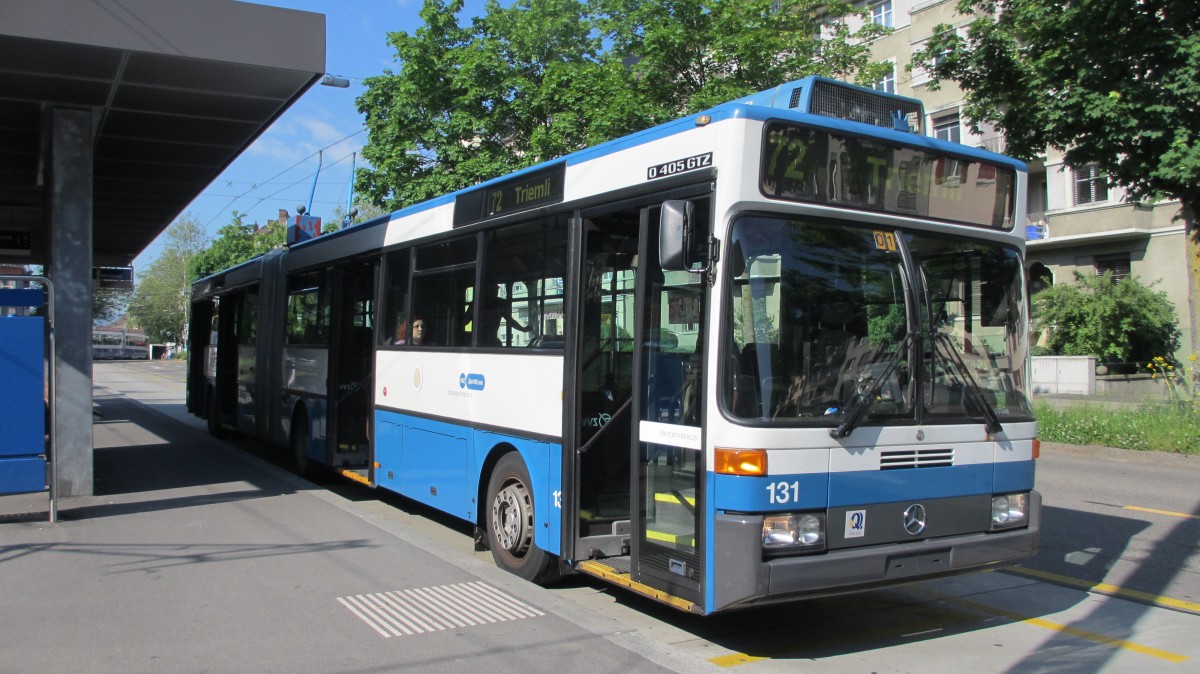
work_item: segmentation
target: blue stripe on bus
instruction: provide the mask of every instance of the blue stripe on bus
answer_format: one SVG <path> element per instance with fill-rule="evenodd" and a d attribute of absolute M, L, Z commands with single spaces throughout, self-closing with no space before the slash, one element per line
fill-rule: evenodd
<path fill-rule="evenodd" d="M 470 522 L 477 522 L 486 505 L 477 503 L 480 491 L 487 486 L 480 483 L 482 466 L 494 449 L 514 449 L 521 455 L 530 476 L 535 512 L 535 542 L 541 549 L 560 555 L 562 462 L 561 445 L 499 433 L 383 410 L 376 410 L 376 485 Z"/>
<path fill-rule="evenodd" d="M 1025 491 L 1031 490 L 1034 486 L 1036 461 L 1031 460 L 1025 461 L 1001 462 L 995 463 L 994 493 L 1001 493 Z"/>
<path fill-rule="evenodd" d="M 1034 461 L 1025 461 L 937 468 L 884 471 L 862 471 L 826 474 L 775 475 L 764 478 L 715 474 L 712 484 L 712 503 L 715 510 L 742 512 L 782 512 L 922 499 L 942 498 L 1029 490 L 1033 487 Z"/>
<path fill-rule="evenodd" d="M 781 475 L 766 477 L 756 477 L 715 474 L 713 497 L 711 501 L 717 511 L 755 512 L 789 511 L 827 508 L 828 490 L 828 475 L 824 473 Z"/>
<path fill-rule="evenodd" d="M 993 465 L 989 463 L 961 466 L 879 471 L 866 471 L 830 474 L 830 507 L 952 497 L 992 493 Z"/>

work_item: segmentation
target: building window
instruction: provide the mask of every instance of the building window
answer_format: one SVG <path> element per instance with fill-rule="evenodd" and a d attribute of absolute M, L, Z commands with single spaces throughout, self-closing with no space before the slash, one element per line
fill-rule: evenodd
<path fill-rule="evenodd" d="M 1127 278 L 1130 274 L 1130 267 L 1131 263 L 1129 253 L 1118 253 L 1120 254 L 1100 255 L 1095 256 L 1095 266 L 1097 275 L 1102 276 L 1106 273 L 1111 272 L 1113 282 L 1117 283 Z"/>
<path fill-rule="evenodd" d="M 895 94 L 895 69 L 894 64 L 891 64 L 890 70 L 878 81 L 874 84 L 874 89 L 880 91 L 890 94 Z"/>
<path fill-rule="evenodd" d="M 1075 206 L 1108 201 L 1107 180 L 1097 164 L 1090 164 L 1086 166 L 1074 169 L 1074 202 Z"/>
<path fill-rule="evenodd" d="M 875 3 L 870 6 L 871 19 L 873 24 L 889 28 L 894 27 L 893 12 L 893 4 L 891 0 L 883 0 L 885 1 Z"/>
<path fill-rule="evenodd" d="M 935 137 L 941 140 L 957 143 L 961 142 L 961 136 L 959 118 L 958 112 L 933 118 L 932 123 Z"/>

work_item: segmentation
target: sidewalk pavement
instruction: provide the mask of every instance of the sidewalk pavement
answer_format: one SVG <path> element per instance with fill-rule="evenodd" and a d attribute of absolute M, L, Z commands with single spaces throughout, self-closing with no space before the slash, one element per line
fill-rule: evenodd
<path fill-rule="evenodd" d="M 0 496 L 0 672 L 276 671 L 280 672 L 501 670 L 529 672 L 598 671 L 588 653 L 610 638 L 585 623 L 564 600 L 502 572 L 472 552 L 470 534 L 374 499 L 347 500 L 181 423 L 179 405 L 154 408 L 97 387 L 94 456 L 95 496 L 59 500 L 59 523 L 49 524 L 47 494 Z M 510 620 L 458 624 L 416 635 L 391 634 L 351 610 L 346 601 L 376 593 L 477 588 L 479 583 L 520 609 Z M 604 671 L 651 671 L 659 668 L 634 652 L 607 644 Z"/>

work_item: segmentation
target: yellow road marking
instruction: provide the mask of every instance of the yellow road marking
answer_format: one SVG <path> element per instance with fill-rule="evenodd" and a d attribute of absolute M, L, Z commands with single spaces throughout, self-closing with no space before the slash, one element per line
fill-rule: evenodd
<path fill-rule="evenodd" d="M 1185 513 L 1133 506 L 1123 506 L 1123 509 L 1142 512 L 1169 516 L 1188 519 L 1200 520 L 1200 516 L 1192 515 Z"/>
<path fill-rule="evenodd" d="M 709 658 L 708 661 L 720 667 L 731 667 L 767 659 L 769 658 L 758 656 L 752 656 L 741 653 L 732 653 L 727 655 Z"/>
<path fill-rule="evenodd" d="M 1023 567 L 1009 567 L 1004 571 L 1012 573 L 1049 581 L 1103 594 L 1132 599 L 1163 607 L 1181 610 L 1193 613 L 1200 614 L 1200 603 L 1191 602 L 1129 589 L 1105 583 L 1098 583 Z"/>
<path fill-rule="evenodd" d="M 1189 656 L 1164 650 L 1045 619 L 1022 614 L 1018 612 L 949 595 L 924 588 L 914 588 L 913 591 L 937 600 L 979 613 L 998 617 L 1064 634 L 1095 643 L 1134 652 L 1174 663 L 1179 663 L 1189 660 Z M 723 667 L 732 667 L 772 658 L 760 656 L 753 656 L 742 653 L 733 653 L 708 659 L 711 663 Z"/>
<path fill-rule="evenodd" d="M 1043 619 L 1025 615 L 1017 612 L 948 595 L 926 589 L 915 590 L 937 599 L 984 613 L 1062 633 L 1096 643 L 1130 651 L 1176 663 L 1187 661 L 1189 656 L 1159 649 L 1129 641 Z"/>

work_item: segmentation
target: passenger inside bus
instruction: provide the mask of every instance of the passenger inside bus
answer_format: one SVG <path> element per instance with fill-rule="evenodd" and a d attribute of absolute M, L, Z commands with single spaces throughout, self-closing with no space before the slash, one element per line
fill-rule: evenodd
<path fill-rule="evenodd" d="M 412 321 L 411 332 L 412 338 L 408 339 L 409 323 L 403 320 L 398 321 L 394 338 L 391 344 L 398 345 L 420 345 L 424 344 L 425 336 L 425 322 L 423 317 L 417 316 Z"/>
<path fill-rule="evenodd" d="M 420 345 L 424 344 L 425 338 L 425 322 L 423 317 L 417 316 L 412 320 L 412 337 L 410 343 L 413 345 Z"/>
<path fill-rule="evenodd" d="M 528 325 L 522 325 L 513 316 L 512 302 L 509 298 L 511 291 L 504 284 L 493 284 L 491 292 L 481 311 L 480 322 L 479 346 L 502 347 L 512 346 L 512 331 L 528 333 L 530 329 Z"/>

